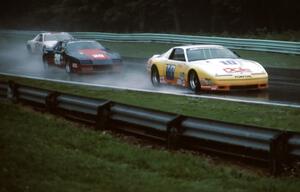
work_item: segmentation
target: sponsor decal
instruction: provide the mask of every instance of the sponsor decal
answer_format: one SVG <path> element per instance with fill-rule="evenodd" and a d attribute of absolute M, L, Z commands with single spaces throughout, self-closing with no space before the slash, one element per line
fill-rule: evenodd
<path fill-rule="evenodd" d="M 210 79 L 204 78 L 200 78 L 199 80 L 202 86 L 203 85 L 209 86 L 213 84 L 212 80 Z"/>
<path fill-rule="evenodd" d="M 61 63 L 61 55 L 59 54 L 55 54 L 54 57 L 54 62 L 56 65 L 60 65 Z"/>
<path fill-rule="evenodd" d="M 182 85 L 182 83 L 183 83 L 181 79 L 177 79 L 177 83 L 178 85 Z"/>
<path fill-rule="evenodd" d="M 180 85 L 185 86 L 184 73 L 185 72 L 180 72 L 179 74 L 179 78 L 177 80 L 177 84 Z"/>
<path fill-rule="evenodd" d="M 213 86 L 212 85 L 211 90 L 217 90 L 217 86 Z"/>
<path fill-rule="evenodd" d="M 231 68 L 227 67 L 229 68 L 223 68 L 223 70 L 227 73 L 251 73 L 251 70 L 250 69 L 238 67 L 239 68 Z"/>
<path fill-rule="evenodd" d="M 102 54 L 93 54 L 95 55 L 91 55 L 95 58 L 105 59 L 106 57 L 106 55 Z"/>
<path fill-rule="evenodd" d="M 93 59 L 101 59 L 101 60 L 105 59 L 109 59 L 109 57 L 106 53 L 105 51 L 98 49 L 83 49 L 78 52 L 82 55 L 85 55 L 91 57 Z"/>
<path fill-rule="evenodd" d="M 251 78 L 251 75 L 237 75 L 239 76 L 235 76 L 235 78 Z"/>
<path fill-rule="evenodd" d="M 185 86 L 186 84 L 185 80 L 182 80 L 182 86 Z"/>
<path fill-rule="evenodd" d="M 182 80 L 184 80 L 184 74 L 185 76 L 184 72 L 180 72 L 179 74 L 179 78 Z"/>

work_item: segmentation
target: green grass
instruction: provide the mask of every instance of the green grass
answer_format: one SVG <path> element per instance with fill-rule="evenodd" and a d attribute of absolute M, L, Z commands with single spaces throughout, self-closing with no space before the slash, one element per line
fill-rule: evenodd
<path fill-rule="evenodd" d="M 100 42 L 105 46 L 120 53 L 121 55 L 125 57 L 148 58 L 155 54 L 160 54 L 165 52 L 172 47 L 177 46 L 176 44 L 151 43 L 146 43 L 126 42 L 122 43 L 118 42 Z M 300 55 L 295 55 L 275 53 L 263 52 L 253 51 L 239 50 L 235 50 L 241 57 L 247 59 L 254 60 L 260 63 L 264 66 L 268 67 L 287 68 L 300 69 Z"/>
<path fill-rule="evenodd" d="M 260 126 L 277 129 L 300 132 L 300 109 L 296 108 L 249 104 L 209 99 L 195 98 L 180 96 L 165 95 L 153 93 L 143 93 L 132 91 L 125 91 L 106 89 L 93 88 L 85 86 L 75 86 L 44 81 L 30 80 L 29 79 L 0 76 L 0 80 L 13 80 L 20 83 L 29 85 L 58 91 L 68 93 L 96 98 L 100 98 L 114 101 L 122 103 L 170 112 L 176 113 L 189 116 L 205 118 L 250 125 Z"/>
<path fill-rule="evenodd" d="M 123 57 L 143 58 L 149 58 L 154 54 L 160 54 L 164 52 L 165 52 L 172 47 L 179 45 L 180 44 L 173 44 L 157 43 L 153 43 L 133 42 L 115 42 L 99 41 L 100 43 L 109 48 L 120 53 Z"/>
<path fill-rule="evenodd" d="M 0 191 L 70 191 L 74 192 L 79 191 L 176 191 L 270 191 L 298 191 L 300 187 L 300 178 L 292 177 L 273 178 L 266 175 L 216 162 L 200 156 L 194 156 L 188 153 L 184 154 L 137 146 L 128 143 L 105 132 L 95 132 L 78 125 L 50 115 L 38 113 L 18 105 L 0 102 Z"/>
<path fill-rule="evenodd" d="M 270 67 L 283 68 L 300 69 L 300 55 L 283 54 L 273 53 L 262 52 L 254 51 L 236 50 L 237 53 L 243 58 L 257 61 L 263 65 L 263 66 Z"/>

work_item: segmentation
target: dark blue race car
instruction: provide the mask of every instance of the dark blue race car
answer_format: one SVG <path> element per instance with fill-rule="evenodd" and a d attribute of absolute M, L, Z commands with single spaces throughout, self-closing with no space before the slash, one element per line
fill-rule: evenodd
<path fill-rule="evenodd" d="M 42 56 L 43 62 L 46 66 L 51 65 L 56 65 L 65 68 L 68 73 L 78 72 L 87 73 L 95 71 L 105 71 L 120 72 L 122 68 L 122 60 L 121 56 L 117 53 L 111 51 L 100 44 L 99 42 L 91 40 L 70 40 L 66 41 L 60 41 L 51 49 L 45 49 Z"/>

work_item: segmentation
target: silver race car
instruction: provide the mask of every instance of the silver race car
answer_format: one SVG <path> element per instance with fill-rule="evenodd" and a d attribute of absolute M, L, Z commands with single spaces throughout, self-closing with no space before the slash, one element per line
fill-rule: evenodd
<path fill-rule="evenodd" d="M 64 32 L 44 32 L 46 33 L 41 33 L 39 34 L 31 40 L 27 41 L 27 42 L 26 46 L 29 53 L 43 53 L 43 52 L 46 48 L 49 49 L 53 48 L 56 44 L 58 41 L 69 40 L 74 39 L 73 36 L 68 33 Z"/>

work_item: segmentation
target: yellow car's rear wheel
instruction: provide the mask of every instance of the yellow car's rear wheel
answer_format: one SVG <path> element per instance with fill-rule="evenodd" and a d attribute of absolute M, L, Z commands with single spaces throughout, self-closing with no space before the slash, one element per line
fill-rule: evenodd
<path fill-rule="evenodd" d="M 188 76 L 189 88 L 193 91 L 197 93 L 200 92 L 201 86 L 197 73 L 193 70 L 191 71 L 190 71 Z"/>
<path fill-rule="evenodd" d="M 154 87 L 158 87 L 160 85 L 160 81 L 159 72 L 156 66 L 153 66 L 151 69 L 151 81 Z"/>

